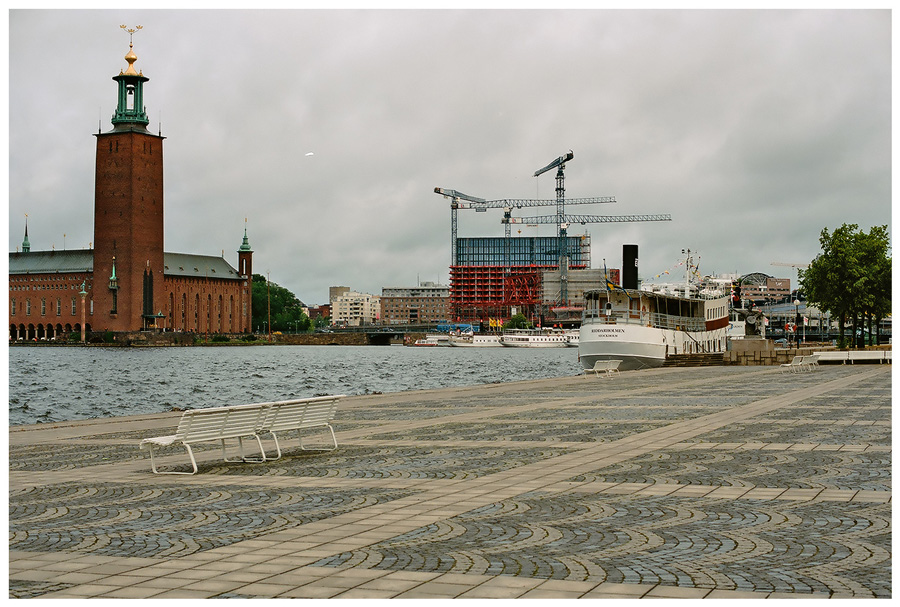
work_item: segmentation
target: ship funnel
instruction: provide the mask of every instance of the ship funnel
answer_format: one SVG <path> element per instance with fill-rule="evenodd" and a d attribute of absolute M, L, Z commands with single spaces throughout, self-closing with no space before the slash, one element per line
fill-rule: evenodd
<path fill-rule="evenodd" d="M 623 248 L 622 283 L 622 288 L 636 290 L 638 287 L 638 245 L 626 244 Z"/>

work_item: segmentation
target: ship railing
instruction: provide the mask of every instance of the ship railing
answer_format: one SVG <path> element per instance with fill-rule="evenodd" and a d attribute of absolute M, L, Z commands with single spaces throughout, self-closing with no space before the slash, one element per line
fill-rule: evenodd
<path fill-rule="evenodd" d="M 679 316 L 660 313 L 637 313 L 633 311 L 623 310 L 613 311 L 608 316 L 603 310 L 591 309 L 586 309 L 583 316 L 583 321 L 600 324 L 636 324 L 669 330 L 702 331 L 706 329 L 705 318 Z"/>
<path fill-rule="evenodd" d="M 594 309 L 585 309 L 583 316 L 583 320 L 603 324 L 613 324 L 629 322 L 631 316 L 628 311 L 614 311 L 610 314 L 606 314 L 605 310 Z M 637 321 L 631 320 L 632 323 Z"/>
<path fill-rule="evenodd" d="M 678 316 L 656 313 L 650 315 L 650 322 L 653 327 L 671 330 L 694 331 L 702 331 L 706 329 L 705 319 L 701 318 Z"/>

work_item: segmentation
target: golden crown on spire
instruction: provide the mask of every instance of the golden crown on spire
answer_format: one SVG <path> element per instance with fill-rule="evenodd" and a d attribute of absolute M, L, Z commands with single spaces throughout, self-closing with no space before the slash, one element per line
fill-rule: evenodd
<path fill-rule="evenodd" d="M 142 25 L 138 25 L 133 28 L 129 28 L 124 24 L 119 27 L 129 33 L 129 51 L 125 58 L 129 65 L 127 69 L 123 73 L 126 75 L 143 75 L 135 71 L 133 64 L 136 62 L 137 58 L 133 51 L 133 34 L 142 29 Z"/>

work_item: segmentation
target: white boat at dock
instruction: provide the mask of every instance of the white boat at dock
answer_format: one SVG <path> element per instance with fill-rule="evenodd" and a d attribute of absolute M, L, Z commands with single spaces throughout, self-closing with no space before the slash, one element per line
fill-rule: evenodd
<path fill-rule="evenodd" d="M 628 289 L 608 284 L 607 288 L 585 291 L 585 303 L 579 341 L 579 359 L 584 369 L 591 369 L 598 360 L 621 360 L 619 369 L 626 370 L 662 366 L 668 356 L 679 354 L 724 352 L 727 346 L 726 329 L 729 324 L 729 293 L 716 284 L 704 285 L 693 279 L 691 252 L 687 250 L 685 282 L 677 285 L 646 285 L 639 289 Z"/>
<path fill-rule="evenodd" d="M 427 334 L 424 339 L 417 339 L 414 343 L 410 344 L 415 347 L 436 347 L 434 346 L 445 347 L 450 346 L 449 340 L 449 336 L 444 334 Z"/>
<path fill-rule="evenodd" d="M 558 329 L 512 329 L 504 332 L 500 339 L 501 345 L 508 347 L 569 347 L 569 337 L 565 331 Z"/>
<path fill-rule="evenodd" d="M 453 347 L 501 347 L 500 336 L 496 334 L 464 334 L 456 336 L 452 335 L 449 338 L 449 345 Z"/>

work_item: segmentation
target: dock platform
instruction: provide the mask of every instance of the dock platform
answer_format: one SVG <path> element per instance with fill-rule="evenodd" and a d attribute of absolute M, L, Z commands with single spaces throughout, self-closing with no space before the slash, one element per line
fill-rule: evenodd
<path fill-rule="evenodd" d="M 350 397 L 341 402 L 334 425 L 340 447 L 334 452 L 300 452 L 294 439 L 281 460 L 262 463 L 223 463 L 217 446 L 195 450 L 200 472 L 193 476 L 154 476 L 140 439 L 172 433 L 181 414 L 173 413 L 9 427 L 9 597 L 21 598 L 819 598 L 891 597 L 891 365 L 836 365 L 786 377 L 773 367 L 666 368 L 624 372 L 612 379 L 581 376 L 461 388 Z M 172 449 L 162 463 L 189 468 L 184 450 Z"/>

